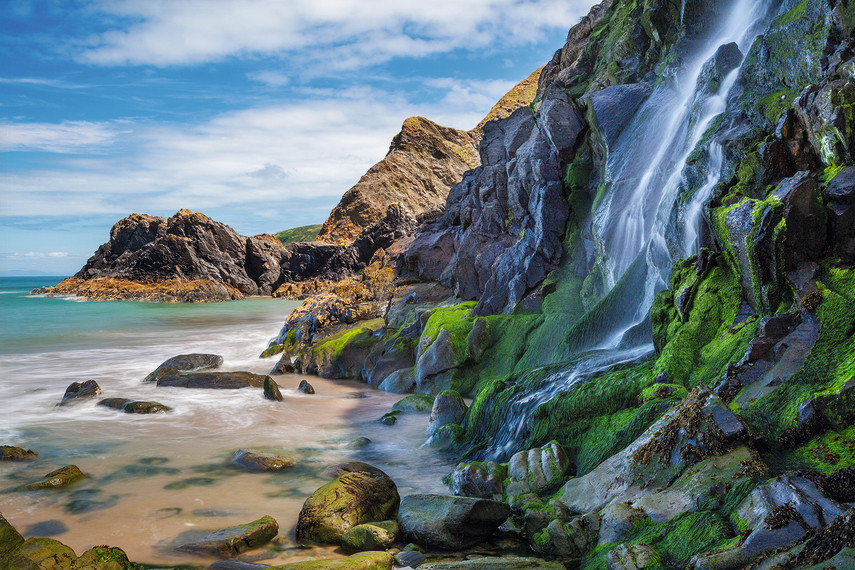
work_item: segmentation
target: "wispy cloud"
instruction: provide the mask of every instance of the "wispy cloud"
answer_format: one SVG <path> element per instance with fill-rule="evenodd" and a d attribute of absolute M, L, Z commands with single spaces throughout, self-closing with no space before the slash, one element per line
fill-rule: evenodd
<path fill-rule="evenodd" d="M 25 150 L 39 150 L 58 153 L 71 153 L 89 150 L 111 143 L 119 133 L 118 129 L 106 123 L 97 123 L 85 121 L 64 121 L 58 124 L 44 123 L 18 123 L 6 121 L 0 121 L 0 150 L 8 151 Z"/>
<path fill-rule="evenodd" d="M 498 41 L 517 46 L 536 41 L 545 29 L 568 28 L 589 6 L 591 2 L 568 2 L 564 0 L 468 0 L 433 0 L 429 2 L 401 2 L 397 0 L 346 0 L 270 2 L 266 0 L 221 0 L 214 2 L 195 0 L 111 0 L 99 4 L 101 12 L 128 24 L 94 36 L 78 55 L 82 61 L 100 65 L 119 65 L 134 64 L 163 66 L 193 64 L 255 54 L 274 55 L 298 59 L 305 63 L 320 61 L 334 68 L 355 68 L 401 56 L 418 57 L 461 49 L 479 49 Z"/>
<path fill-rule="evenodd" d="M 0 84 L 15 85 L 24 85 L 39 86 L 60 89 L 84 89 L 89 86 L 86 85 L 70 83 L 59 79 L 30 77 L 0 77 Z"/>
<path fill-rule="evenodd" d="M 68 252 L 61 251 L 49 252 L 40 252 L 28 251 L 30 252 L 6 254 L 6 257 L 13 259 L 33 259 L 56 258 L 64 258 L 69 256 Z"/>

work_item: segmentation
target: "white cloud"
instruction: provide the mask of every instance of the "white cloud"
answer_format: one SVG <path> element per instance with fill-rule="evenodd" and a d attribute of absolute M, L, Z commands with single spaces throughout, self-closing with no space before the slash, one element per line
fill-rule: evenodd
<path fill-rule="evenodd" d="M 33 259 L 56 258 L 61 258 L 68 257 L 69 253 L 67 252 L 38 252 L 31 251 L 23 253 L 12 253 L 5 256 L 12 259 Z"/>
<path fill-rule="evenodd" d="M 265 0 L 148 0 L 107 0 L 98 5 L 103 13 L 127 19 L 129 27 L 108 31 L 91 39 L 79 54 L 82 61 L 102 65 L 149 64 L 162 66 L 192 64 L 254 54 L 275 55 L 294 58 L 306 66 L 320 62 L 332 69 L 355 68 L 401 56 L 416 57 L 451 51 L 460 48 L 476 50 L 497 41 L 514 46 L 537 41 L 545 29 L 567 28 L 589 9 L 591 1 L 543 0 L 432 0 L 428 2 L 409 2 L 398 0 L 290 0 L 284 3 Z"/>
<path fill-rule="evenodd" d="M 46 123 L 16 123 L 4 121 L 0 123 L 0 150 L 40 150 L 59 153 L 70 153 L 105 145 L 113 142 L 119 131 L 115 126 L 104 123 L 96 123 L 85 121 L 64 121 L 58 124 Z"/>

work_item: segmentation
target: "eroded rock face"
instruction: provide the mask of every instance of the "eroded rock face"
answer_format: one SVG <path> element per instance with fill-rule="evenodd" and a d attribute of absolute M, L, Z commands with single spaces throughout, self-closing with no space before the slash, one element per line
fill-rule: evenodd
<path fill-rule="evenodd" d="M 368 170 L 358 183 L 346 192 L 323 225 L 316 241 L 340 244 L 350 244 L 364 228 L 382 218 L 388 205 L 398 203 L 410 210 L 416 216 L 443 208 L 450 188 L 460 180 L 464 172 L 478 166 L 477 134 L 441 126 L 421 117 L 411 117 L 404 121 L 400 133 L 396 135 L 385 158 Z"/>

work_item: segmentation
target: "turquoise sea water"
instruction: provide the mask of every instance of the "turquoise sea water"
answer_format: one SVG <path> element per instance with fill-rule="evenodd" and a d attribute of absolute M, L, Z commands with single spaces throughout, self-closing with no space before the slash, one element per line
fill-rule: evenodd
<path fill-rule="evenodd" d="M 160 388 L 141 380 L 167 358 L 192 351 L 223 355 L 223 369 L 269 374 L 276 360 L 258 358 L 298 302 L 266 298 L 221 303 L 179 304 L 132 302 L 91 302 L 62 297 L 27 296 L 31 288 L 58 283 L 60 278 L 0 278 L 0 444 L 31 448 L 41 455 L 36 462 L 18 463 L 0 462 L 0 512 L 27 536 L 54 536 L 79 553 L 96 543 L 123 547 L 135 562 L 172 564 L 203 561 L 175 550 L 175 545 L 211 530 L 248 522 L 270 513 L 279 522 L 283 541 L 277 551 L 262 554 L 268 563 L 336 553 L 289 546 L 302 502 L 326 480 L 322 474 L 328 465 L 351 460 L 367 461 L 387 471 L 397 483 L 401 494 L 445 491 L 440 478 L 451 470 L 450 460 L 421 447 L 427 415 L 407 414 L 392 428 L 376 422 L 401 396 L 375 390 L 358 381 L 309 378 L 317 394 L 309 396 L 297 390 L 301 375 L 276 376 L 285 401 L 265 401 L 259 389 L 215 390 Z M 96 399 L 56 408 L 70 382 L 94 379 L 104 391 L 102 396 L 161 402 L 173 409 L 169 413 L 152 415 L 126 414 L 96 405 Z M 299 467 L 280 474 L 243 473 L 228 467 L 233 453 L 244 447 L 288 455 L 297 461 Z M 91 477 L 65 490 L 24 492 L 18 486 L 71 463 Z M 346 444 L 363 435 L 374 442 L 363 450 L 350 450 Z"/>

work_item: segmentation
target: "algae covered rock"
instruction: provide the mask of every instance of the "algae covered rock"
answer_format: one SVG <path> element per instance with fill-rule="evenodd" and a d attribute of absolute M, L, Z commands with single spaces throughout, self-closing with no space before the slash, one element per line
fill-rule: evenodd
<path fill-rule="evenodd" d="M 19 547 L 24 542 L 24 538 L 22 536 L 0 513 L 0 559 L 1 559 Z"/>
<path fill-rule="evenodd" d="M 421 412 L 431 412 L 434 402 L 434 398 L 428 395 L 418 394 L 411 394 L 400 400 L 393 405 L 393 410 L 399 410 L 403 412 L 412 412 L 416 413 Z"/>
<path fill-rule="evenodd" d="M 448 485 L 454 495 L 500 500 L 504 499 L 504 481 L 507 476 L 508 470 L 507 465 L 497 463 L 493 461 L 459 464 L 449 477 Z"/>
<path fill-rule="evenodd" d="M 373 521 L 386 520 L 396 512 L 400 499 L 395 483 L 382 471 L 369 465 L 354 462 L 340 467 L 335 471 L 336 479 L 318 489 L 305 502 L 299 514 L 296 532 L 297 540 L 301 542 L 312 542 L 324 544 L 339 544 L 344 533 L 349 529 L 357 525 Z"/>
<path fill-rule="evenodd" d="M 12 555 L 12 568 L 18 567 L 23 568 L 33 568 L 41 570 L 58 570 L 71 567 L 77 557 L 72 549 L 60 542 L 54 539 L 42 537 L 34 537 L 28 539 L 16 549 Z"/>
<path fill-rule="evenodd" d="M 569 458 L 561 445 L 553 441 L 542 447 L 519 452 L 511 457 L 508 466 L 508 476 L 509 480 L 506 490 L 507 495 L 517 495 L 529 492 L 540 494 L 562 483 L 570 466 Z"/>
<path fill-rule="evenodd" d="M 219 530 L 204 536 L 192 542 L 181 545 L 177 549 L 186 552 L 210 554 L 226 558 L 230 558 L 243 552 L 266 544 L 278 534 L 279 528 L 277 521 L 268 515 L 249 523 Z"/>
<path fill-rule="evenodd" d="M 383 521 L 381 522 L 360 524 L 349 529 L 342 535 L 342 548 L 347 552 L 351 553 L 367 551 L 378 551 L 388 549 L 397 541 L 399 534 L 399 528 L 397 522 L 393 521 Z"/>
<path fill-rule="evenodd" d="M 537 570 L 562 570 L 566 568 L 564 564 L 555 561 L 551 561 L 530 557 L 519 557 L 511 556 L 507 557 L 488 556 L 481 558 L 477 558 L 470 560 L 426 563 L 418 566 L 418 568 L 426 570 L 526 570 L 530 569 Z"/>
<path fill-rule="evenodd" d="M 640 570 L 648 568 L 662 568 L 662 563 L 661 556 L 653 549 L 649 546 L 644 544 L 620 544 L 614 549 L 609 551 L 606 557 L 608 570 Z"/>
<path fill-rule="evenodd" d="M 0 461 L 23 461 L 35 459 L 39 456 L 34 451 L 14 446 L 2 445 L 0 448 Z"/>
<path fill-rule="evenodd" d="M 63 488 L 72 485 L 82 480 L 86 477 L 76 465 L 69 465 L 46 474 L 42 480 L 25 485 L 23 489 L 30 490 L 54 489 Z"/>
<path fill-rule="evenodd" d="M 263 394 L 265 399 L 273 401 L 283 401 L 283 397 L 280 390 L 278 384 L 269 376 L 264 379 L 263 388 Z"/>
<path fill-rule="evenodd" d="M 381 551 L 369 551 L 352 555 L 346 558 L 315 560 L 307 560 L 268 567 L 268 570 L 390 570 L 393 566 L 393 558 L 390 553 Z"/>
<path fill-rule="evenodd" d="M 95 546 L 82 554 L 71 566 L 72 570 L 96 569 L 99 570 L 134 570 L 138 567 L 135 563 L 130 562 L 125 552 L 119 548 L 106 546 Z"/>
<path fill-rule="evenodd" d="M 277 471 L 289 468 L 294 467 L 296 463 L 293 459 L 267 453 L 257 452 L 245 449 L 242 449 L 235 452 L 230 464 L 244 469 L 250 471 L 258 472 L 267 471 Z"/>
<path fill-rule="evenodd" d="M 469 547 L 489 537 L 510 516 L 510 508 L 506 503 L 484 499 L 439 495 L 417 494 L 406 496 L 401 502 L 398 518 L 402 533 L 406 538 L 418 544 L 442 550 L 457 550 Z"/>

